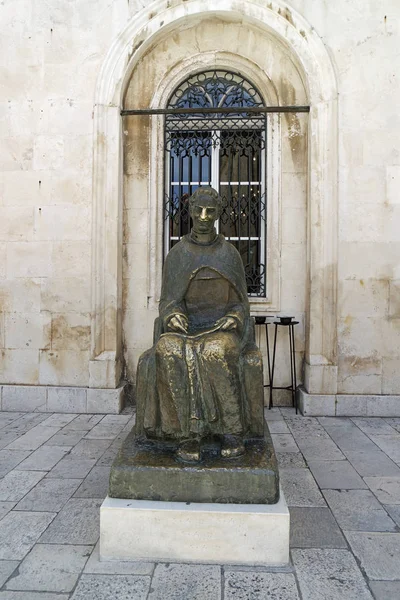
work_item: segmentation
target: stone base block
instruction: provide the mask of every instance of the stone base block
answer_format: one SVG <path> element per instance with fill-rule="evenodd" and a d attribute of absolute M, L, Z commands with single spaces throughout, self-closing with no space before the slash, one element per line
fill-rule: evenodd
<path fill-rule="evenodd" d="M 124 408 L 124 385 L 114 389 L 97 389 L 89 388 L 87 391 L 87 413 L 119 414 Z"/>
<path fill-rule="evenodd" d="M 279 480 L 277 462 L 267 425 L 265 425 L 265 438 L 247 441 L 245 455 L 237 458 L 224 459 L 220 457 L 218 442 L 212 443 L 204 448 L 202 461 L 197 464 L 182 463 L 175 458 L 176 443 L 169 446 L 158 446 L 147 441 L 137 440 L 133 431 L 129 434 L 123 444 L 111 468 L 110 476 L 109 497 L 118 498 L 174 502 L 207 502 L 249 504 L 276 503 L 279 495 Z"/>
<path fill-rule="evenodd" d="M 341 394 L 329 395 L 310 394 L 302 388 L 298 388 L 298 400 L 301 413 L 305 416 L 330 416 L 357 417 L 361 416 L 366 417 L 400 417 L 400 395 L 394 395 Z"/>
<path fill-rule="evenodd" d="M 283 566 L 289 562 L 289 541 L 290 515 L 281 490 L 279 503 L 271 505 L 257 505 L 166 502 L 105 498 L 100 510 L 100 560 L 144 560 L 174 562 L 187 562 L 248 565 Z"/>
<path fill-rule="evenodd" d="M 297 392 L 298 396 L 298 405 L 301 412 L 304 416 L 335 416 L 336 407 L 335 403 L 336 395 L 326 395 L 310 394 L 300 387 Z"/>
<path fill-rule="evenodd" d="M 124 406 L 124 385 L 114 389 L 99 389 L 62 386 L 32 386 L 4 385 L 0 388 L 1 411 L 23 411 L 73 413 L 86 413 L 119 414 Z"/>

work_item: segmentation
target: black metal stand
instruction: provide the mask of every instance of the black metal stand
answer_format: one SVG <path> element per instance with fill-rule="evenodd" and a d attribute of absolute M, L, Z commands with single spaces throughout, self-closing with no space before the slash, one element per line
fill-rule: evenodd
<path fill-rule="evenodd" d="M 296 393 L 297 383 L 296 369 L 295 350 L 294 326 L 298 324 L 298 321 L 292 321 L 289 323 L 283 323 L 279 321 L 274 321 L 273 323 L 266 321 L 260 322 L 255 321 L 257 326 L 265 325 L 268 370 L 269 382 L 268 384 L 264 384 L 264 388 L 269 388 L 269 409 L 273 408 L 273 390 L 282 389 L 291 391 L 292 395 L 292 406 L 295 407 L 297 415 L 298 409 Z M 276 350 L 277 330 L 278 326 L 288 327 L 289 336 L 290 356 L 291 380 L 291 385 L 285 387 L 275 386 L 273 385 L 275 366 Z M 272 359 L 272 368 L 271 365 L 271 361 L 269 341 L 268 325 L 272 325 L 275 324 Z"/>
<path fill-rule="evenodd" d="M 255 324 L 260 326 L 265 325 L 266 340 L 267 356 L 267 360 L 268 372 L 269 382 L 268 384 L 264 384 L 263 388 L 270 388 L 269 399 L 269 408 L 273 407 L 272 406 L 272 396 L 271 381 L 272 377 L 270 355 L 269 341 L 268 326 L 272 323 L 265 320 L 262 322 L 257 322 L 257 319 Z M 261 317 L 265 319 L 270 318 L 274 318 L 270 316 L 268 317 Z"/>
<path fill-rule="evenodd" d="M 273 323 L 275 324 L 273 351 L 272 366 L 270 378 L 270 403 L 269 408 L 273 407 L 272 393 L 274 389 L 290 390 L 292 394 L 292 406 L 295 407 L 297 415 L 298 410 L 296 393 L 297 383 L 296 369 L 295 350 L 294 326 L 299 323 L 296 321 L 292 321 L 288 324 L 276 321 Z M 282 387 L 283 386 L 274 386 L 273 383 L 275 366 L 276 348 L 277 332 L 278 326 L 288 327 L 289 336 L 290 356 L 291 378 L 291 385 Z M 269 356 L 269 349 L 268 351 L 268 358 Z"/>

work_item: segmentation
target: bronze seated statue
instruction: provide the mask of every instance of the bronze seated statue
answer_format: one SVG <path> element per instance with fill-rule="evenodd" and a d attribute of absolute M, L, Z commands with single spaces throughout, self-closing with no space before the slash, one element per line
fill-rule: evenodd
<path fill-rule="evenodd" d="M 154 327 L 154 345 L 140 357 L 137 374 L 137 414 L 136 437 L 161 443 L 174 441 L 177 445 L 175 455 L 181 461 L 197 463 L 201 459 L 203 443 L 211 438 L 219 441 L 221 458 L 234 458 L 244 455 L 246 440 L 264 437 L 262 356 L 255 343 L 254 320 L 250 315 L 245 276 L 242 260 L 236 248 L 217 232 L 214 225 L 221 212 L 221 200 L 217 192 L 211 188 L 199 188 L 189 199 L 189 209 L 193 224 L 192 231 L 172 248 L 165 261 L 159 314 Z"/>

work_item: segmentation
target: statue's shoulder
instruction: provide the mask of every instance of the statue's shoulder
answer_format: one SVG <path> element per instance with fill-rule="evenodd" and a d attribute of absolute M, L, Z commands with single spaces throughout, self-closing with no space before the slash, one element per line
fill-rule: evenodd
<path fill-rule="evenodd" d="M 241 262 L 241 257 L 239 252 L 235 246 L 230 242 L 221 234 L 220 233 L 220 237 L 222 238 L 222 245 L 224 250 L 231 258 L 235 260 L 239 259 Z"/>
<path fill-rule="evenodd" d="M 186 236 L 184 236 L 170 249 L 167 255 L 165 260 L 168 261 L 175 260 L 173 259 L 177 257 L 184 251 L 186 244 L 186 239 L 185 241 Z"/>

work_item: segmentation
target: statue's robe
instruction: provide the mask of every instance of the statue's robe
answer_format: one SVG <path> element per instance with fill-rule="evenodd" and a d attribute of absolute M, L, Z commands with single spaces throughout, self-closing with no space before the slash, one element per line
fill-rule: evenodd
<path fill-rule="evenodd" d="M 169 252 L 164 265 L 162 289 L 159 311 L 160 317 L 156 320 L 154 346 L 140 357 L 137 374 L 137 434 L 152 438 L 185 440 L 193 437 L 217 434 L 262 435 L 262 415 L 263 399 L 261 355 L 251 338 L 252 326 L 243 264 L 238 251 L 219 234 L 212 244 L 196 244 L 188 234 Z M 177 314 L 187 317 L 189 329 L 187 334 L 169 331 L 168 322 Z M 233 330 L 223 331 L 215 322 L 224 317 L 232 317 L 237 325 Z M 246 382 L 246 365 L 252 372 L 247 374 L 255 388 L 250 394 Z"/>

